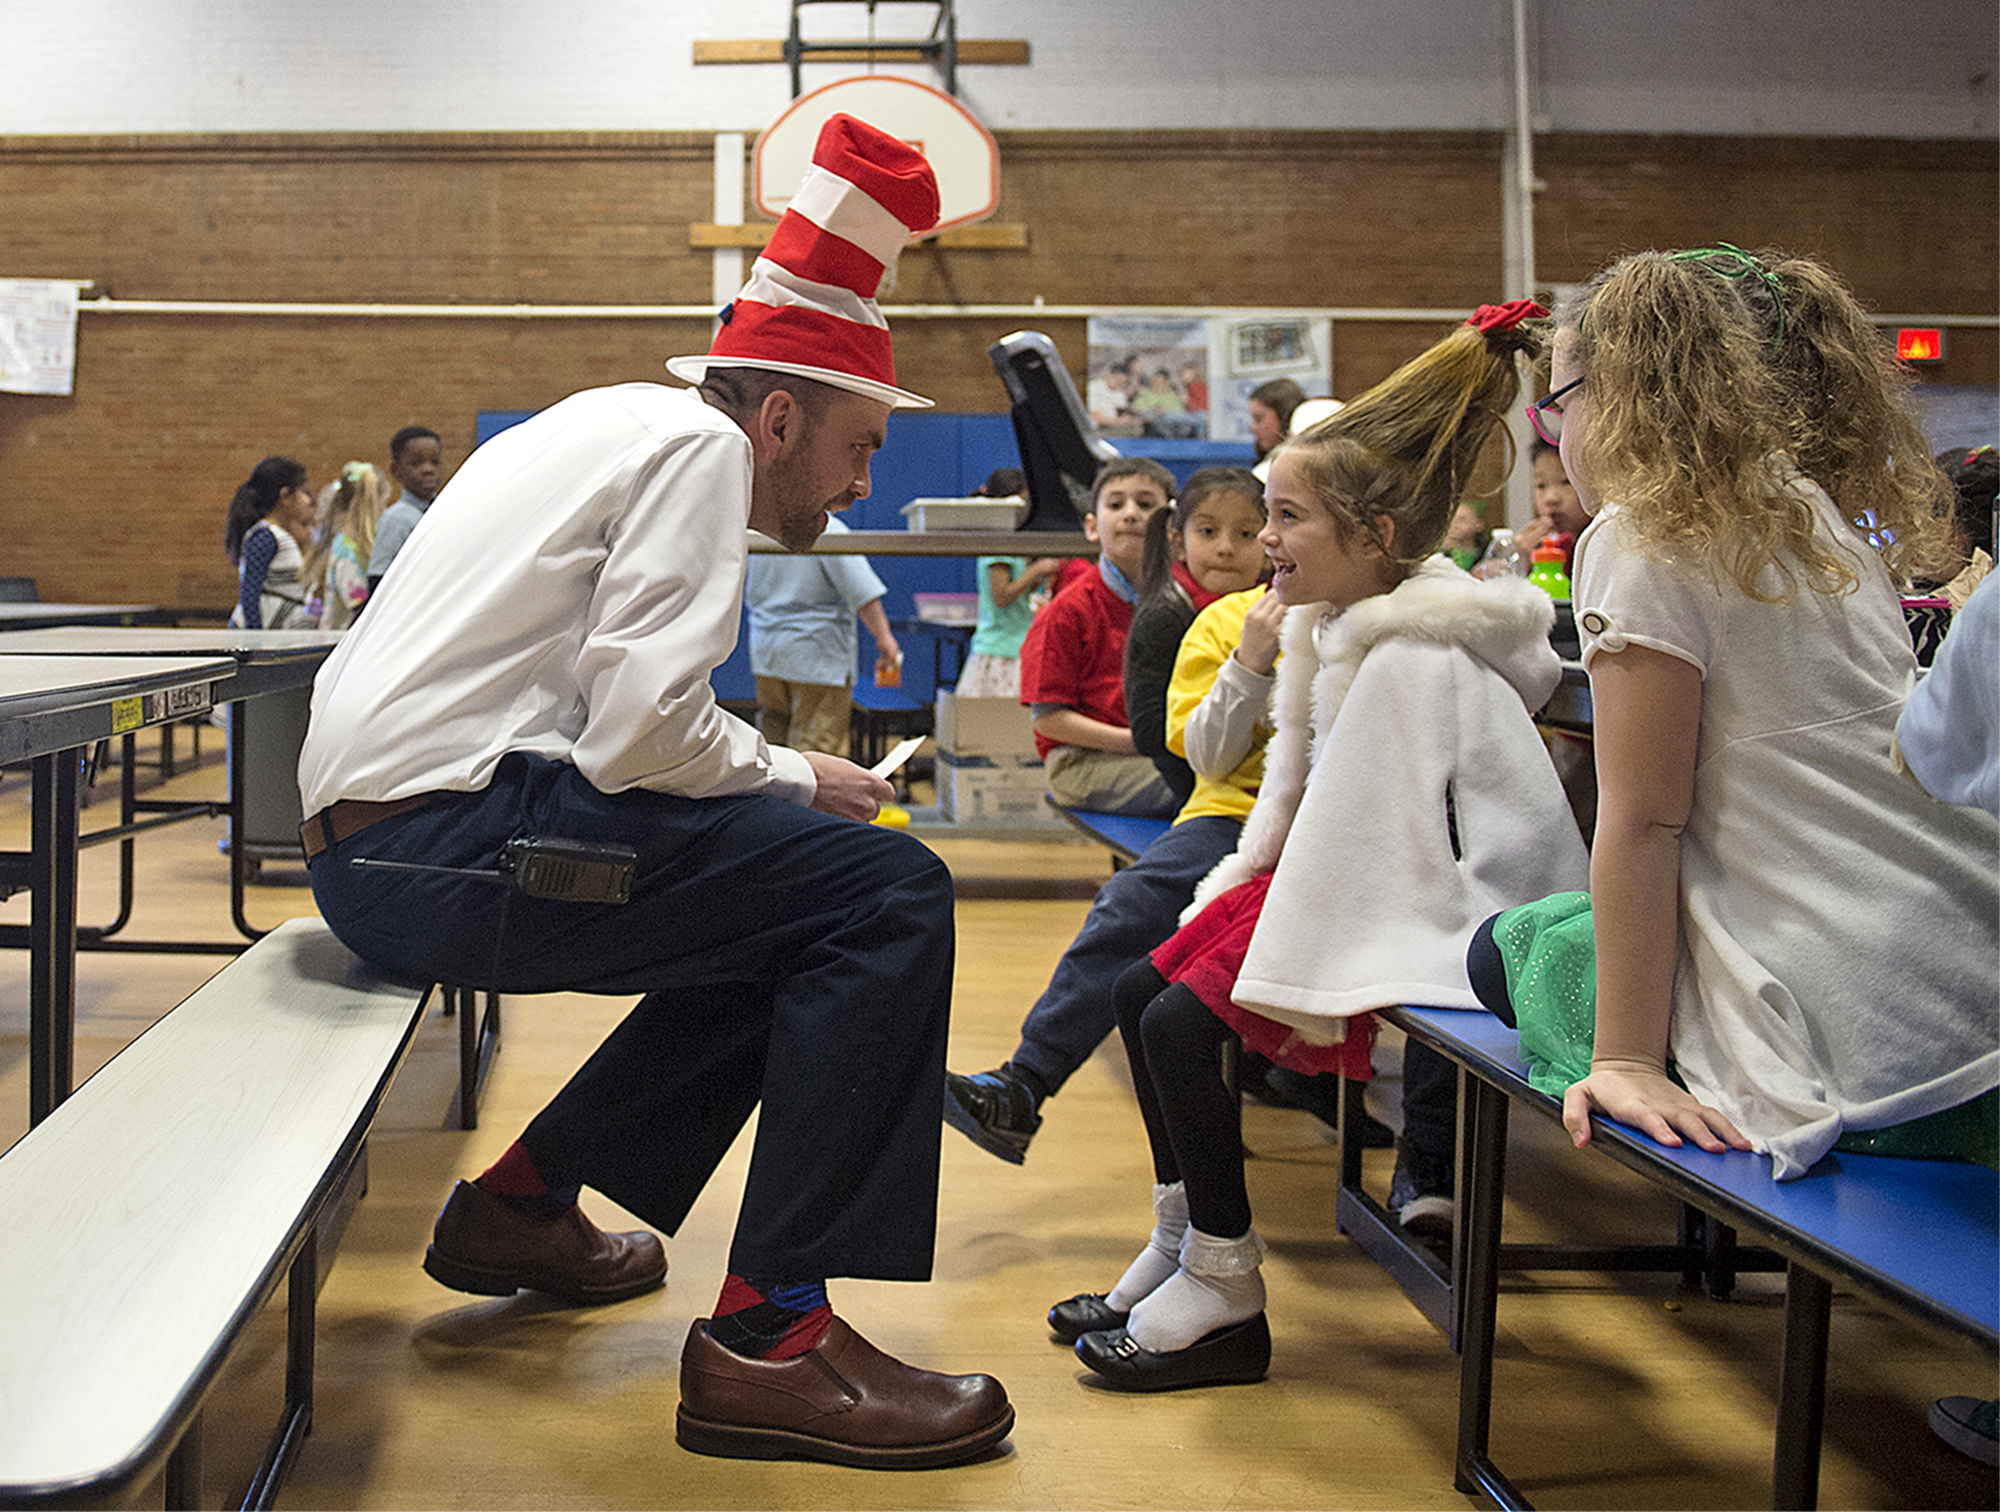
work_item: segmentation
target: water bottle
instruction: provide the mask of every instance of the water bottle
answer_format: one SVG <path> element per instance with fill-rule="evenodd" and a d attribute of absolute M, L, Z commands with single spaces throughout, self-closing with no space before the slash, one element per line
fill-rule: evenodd
<path fill-rule="evenodd" d="M 1473 575 L 1481 579 L 1492 579 L 1512 575 L 1523 575 L 1528 569 L 1515 543 L 1514 534 L 1510 529 L 1498 528 L 1493 531 L 1490 543 L 1480 561 L 1473 570 Z"/>
<path fill-rule="evenodd" d="M 1543 541 L 1534 549 L 1532 566 L 1528 575 L 1529 581 L 1547 592 L 1552 599 L 1566 601 L 1571 598 L 1571 582 L 1566 569 L 1564 547 L 1552 537 Z"/>

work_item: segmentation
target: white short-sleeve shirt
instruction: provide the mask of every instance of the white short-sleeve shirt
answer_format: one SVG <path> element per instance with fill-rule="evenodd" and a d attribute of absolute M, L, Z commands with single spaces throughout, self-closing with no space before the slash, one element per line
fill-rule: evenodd
<path fill-rule="evenodd" d="M 1802 1173 L 1848 1128 L 1878 1128 L 1939 1111 L 1990 1090 L 2000 1078 L 2000 835 L 1991 817 L 1932 799 L 1893 767 L 1891 739 L 1916 669 L 1898 598 L 1881 559 L 1861 545 L 1823 492 L 1793 472 L 1793 485 L 1808 494 L 1822 539 L 1849 550 L 1862 582 L 1851 594 L 1825 596 L 1798 584 L 1783 603 L 1758 602 L 1698 564 L 1651 555 L 1614 505 L 1583 533 L 1575 582 L 1585 665 L 1637 644 L 1690 662 L 1703 674 L 1693 811 L 1681 841 L 1681 945 L 1670 1047 L 1687 1085 L 1772 1154 L 1779 1177 Z"/>

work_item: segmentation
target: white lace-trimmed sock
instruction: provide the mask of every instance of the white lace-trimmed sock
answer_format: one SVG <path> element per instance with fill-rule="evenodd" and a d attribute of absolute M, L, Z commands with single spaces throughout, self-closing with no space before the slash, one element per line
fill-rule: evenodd
<path fill-rule="evenodd" d="M 1116 1311 L 1127 1312 L 1160 1285 L 1180 1267 L 1179 1253 L 1189 1222 L 1184 1185 L 1177 1182 L 1169 1184 L 1156 1184 L 1153 1189 L 1155 1224 L 1146 1246 L 1106 1296 L 1106 1304 Z"/>
<path fill-rule="evenodd" d="M 1253 1229 L 1238 1239 L 1221 1239 L 1190 1228 L 1182 1244 L 1182 1263 L 1175 1273 L 1132 1309 L 1126 1330 L 1139 1345 L 1158 1354 L 1181 1351 L 1216 1329 L 1246 1320 L 1265 1310 L 1266 1294 L 1259 1267 L 1265 1248 Z"/>

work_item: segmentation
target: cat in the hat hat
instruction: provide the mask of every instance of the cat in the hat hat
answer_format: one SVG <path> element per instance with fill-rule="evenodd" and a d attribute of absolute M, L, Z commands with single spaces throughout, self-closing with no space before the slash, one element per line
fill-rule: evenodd
<path fill-rule="evenodd" d="M 884 441 L 883 427 L 891 408 L 928 408 L 933 401 L 896 385 L 890 333 L 874 297 L 884 275 L 906 242 L 937 224 L 939 200 L 934 172 L 918 151 L 853 117 L 836 113 L 822 128 L 808 172 L 737 297 L 725 310 L 709 354 L 670 359 L 668 371 L 700 386 L 705 398 L 739 422 L 756 445 L 770 484 L 753 510 L 751 524 L 794 550 L 807 548 L 825 528 L 825 516 L 868 494 L 868 461 Z"/>

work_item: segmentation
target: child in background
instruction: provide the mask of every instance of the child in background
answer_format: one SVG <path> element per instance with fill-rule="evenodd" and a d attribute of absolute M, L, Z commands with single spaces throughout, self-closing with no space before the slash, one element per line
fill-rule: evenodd
<path fill-rule="evenodd" d="M 1101 546 L 1096 571 L 1070 584 L 1034 619 L 1021 649 L 1021 700 L 1034 711 L 1035 740 L 1053 797 L 1064 806 L 1119 814 L 1167 816 L 1177 809 L 1171 792 L 1150 761 L 1136 751 L 1128 725 L 1123 693 L 1123 658 L 1144 558 L 1145 529 L 1150 515 L 1172 503 L 1177 488 L 1171 473 L 1151 459 L 1121 457 L 1105 464 L 1094 481 L 1092 514 L 1084 520 L 1086 536 Z"/>
<path fill-rule="evenodd" d="M 1245 1187 L 1239 1105 L 1215 1071 L 1230 1040 L 1299 1068 L 1369 1078 L 1374 1008 L 1404 1002 L 1473 1007 L 1463 948 L 1493 898 L 1539 897 L 1554 879 L 1582 880 L 1585 856 L 1531 717 L 1558 682 L 1550 600 L 1524 581 L 1478 582 L 1433 555 L 1487 445 L 1520 389 L 1514 357 L 1535 344 L 1519 321 L 1541 309 L 1522 301 L 1480 310 L 1471 321 L 1273 456 L 1263 540 L 1275 568 L 1271 592 L 1287 606 L 1265 779 L 1237 849 L 1197 889 L 1195 910 L 1171 939 L 1120 978 L 1114 998 L 1155 1163 L 1155 1227 L 1146 1248 L 1100 1304 L 1126 1320 L 1078 1336 L 1076 1354 L 1114 1388 L 1147 1391 L 1261 1380 L 1271 1357 L 1258 1240 Z"/>
<path fill-rule="evenodd" d="M 1995 560 L 1988 549 L 1993 543 L 1996 492 L 2000 492 L 2000 454 L 1990 445 L 1968 450 L 1955 448 L 1939 454 L 1935 459 L 1955 488 L 1955 504 L 1948 530 L 1947 571 L 1934 574 L 1935 592 L 1947 600 L 1954 614 L 1964 607 L 1973 590 L 1992 570 Z"/>
<path fill-rule="evenodd" d="M 864 555 L 789 553 L 753 554 L 745 578 L 743 600 L 747 613 L 750 664 L 755 687 L 758 731 L 769 745 L 842 756 L 850 749 L 853 694 L 860 654 L 859 627 L 865 626 L 875 642 L 875 687 L 898 688 L 903 655 L 882 607 L 887 589 Z M 849 527 L 836 517 L 828 517 L 826 535 L 847 534 Z"/>
<path fill-rule="evenodd" d="M 1462 569 L 1470 571 L 1480 561 L 1491 538 L 1491 532 L 1482 513 L 1473 504 L 1461 503 L 1454 512 L 1441 548 L 1444 554 Z"/>
<path fill-rule="evenodd" d="M 352 622 L 368 598 L 367 564 L 372 554 L 376 524 L 396 493 L 395 486 L 375 466 L 359 460 L 344 464 L 324 512 L 320 533 L 326 544 L 319 577 L 321 604 L 319 623 L 321 629 L 342 629 Z"/>
<path fill-rule="evenodd" d="M 1976 588 L 1954 620 L 1929 673 L 1918 682 L 1897 721 L 1897 757 L 1928 793 L 1947 802 L 1977 806 L 2000 818 L 2000 677 L 2000 579 Z"/>
<path fill-rule="evenodd" d="M 1538 438 L 1532 450 L 1535 518 L 1515 534 L 1515 544 L 1525 565 L 1543 539 L 1558 537 L 1565 546 L 1564 572 L 1573 573 L 1575 546 L 1589 520 L 1557 448 Z"/>
<path fill-rule="evenodd" d="M 2000 664 L 2000 580 L 1988 579 L 1973 591 L 1955 618 L 1927 676 L 1920 680 L 1897 722 L 1898 758 L 1927 792 L 1949 802 L 1973 805 L 2000 819 L 2000 686 L 1994 671 Z M 2000 1406 L 1994 1399 L 1953 1395 L 1935 1400 L 1928 1415 L 1933 1430 L 1955 1449 L 1989 1466 L 2000 1466 Z M 1955 452 L 1939 459 L 1949 473 L 1951 460 L 1974 461 L 1978 456 Z M 1990 460 L 1993 449 L 1981 449 Z"/>
<path fill-rule="evenodd" d="M 390 438 L 391 475 L 401 490 L 379 520 L 374 548 L 367 565 L 371 588 L 378 585 L 443 484 L 442 443 L 437 433 L 425 425 L 415 424 L 402 427 Z"/>
<path fill-rule="evenodd" d="M 1038 590 L 1055 579 L 1062 565 L 1061 559 L 983 556 L 976 563 L 979 595 L 976 628 L 954 691 L 961 697 L 1001 697 L 1018 700 L 1020 689 L 1020 649 L 1034 615 Z M 979 492 L 983 498 L 1025 497 L 1026 478 L 1019 469 L 1003 468 L 991 473 Z"/>
<path fill-rule="evenodd" d="M 1084 924 L 1026 1017 L 1014 1056 L 993 1071 L 967 1076 L 948 1072 L 945 1120 L 989 1153 L 1019 1165 L 1042 1121 L 1041 1106 L 1083 1065 L 1115 1026 L 1111 993 L 1120 974 L 1171 935 L 1198 882 L 1234 848 L 1261 782 L 1264 744 L 1269 734 L 1268 708 L 1284 605 L 1260 587 L 1222 597 L 1201 611 L 1182 638 L 1166 700 L 1168 748 L 1186 758 L 1197 777 L 1196 787 L 1169 830 L 1100 887 Z"/>
<path fill-rule="evenodd" d="M 1264 525 L 1263 486 L 1246 468 L 1212 467 L 1198 470 L 1188 481 L 1173 509 L 1157 511 L 1148 523 L 1142 585 L 1124 652 L 1124 704 L 1135 748 L 1153 762 L 1178 804 L 1184 804 L 1195 788 L 1195 773 L 1184 758 L 1168 748 L 1167 696 L 1182 638 L 1197 614 L 1223 595 L 1253 587 L 1262 575 L 1265 557 L 1257 538 Z"/>
<path fill-rule="evenodd" d="M 316 507 L 304 466 L 292 458 L 275 456 L 263 459 L 234 494 L 225 523 L 225 549 L 239 573 L 239 600 L 228 621 L 233 626 L 250 629 L 308 628 L 302 542 L 309 540 Z"/>
<path fill-rule="evenodd" d="M 1819 264 L 1718 248 L 1626 258 L 1594 279 L 1560 312 L 1550 395 L 1536 410 L 1594 518 L 1579 548 L 1578 619 L 1591 680 L 1600 799 L 1589 894 L 1504 913 L 1474 941 L 1475 974 L 1491 1007 L 1518 1020 L 1536 1086 L 1564 1095 L 1564 1124 L 1581 1147 L 1600 1113 L 1666 1144 L 1767 1151 L 1776 1180 L 1798 1178 L 1830 1149 L 1994 1159 L 1994 1087 L 2000 1079 L 2000 894 L 1993 861 L 2000 834 L 1991 816 L 1937 802 L 1893 770 L 1890 739 L 1916 672 L 1892 573 L 1935 557 L 1946 491 L 1907 407 L 1906 381 L 1853 297 Z"/>

